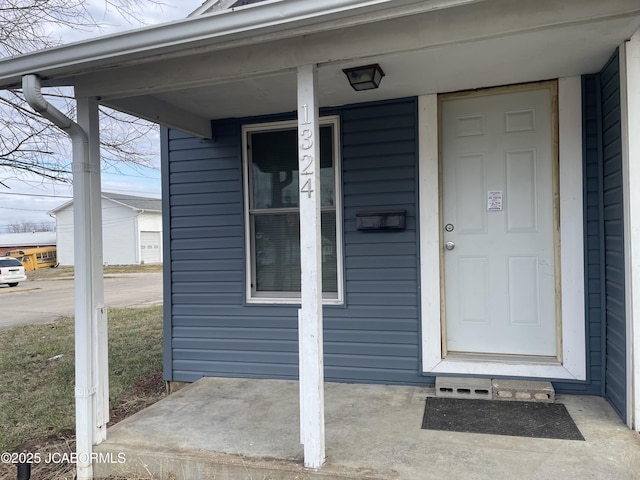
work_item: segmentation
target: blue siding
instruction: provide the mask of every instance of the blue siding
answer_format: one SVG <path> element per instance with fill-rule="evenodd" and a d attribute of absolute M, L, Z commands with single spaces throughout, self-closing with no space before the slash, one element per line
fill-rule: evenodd
<path fill-rule="evenodd" d="M 604 260 L 604 301 L 605 365 L 605 396 L 622 417 L 626 419 L 626 322 L 625 299 L 625 277 L 622 168 L 622 153 L 620 98 L 619 60 L 617 50 L 601 72 L 602 160 L 602 203 L 601 207 Z"/>
<path fill-rule="evenodd" d="M 587 392 L 602 395 L 604 391 L 603 372 L 604 358 L 602 323 L 603 302 L 604 302 L 602 283 L 603 274 L 602 267 L 604 255 L 601 246 L 601 227 L 602 193 L 600 168 L 602 153 L 601 138 L 600 79 L 599 75 L 584 76 L 582 81 L 583 95 L 583 156 L 584 228 L 585 262 L 585 305 L 588 361 L 587 373 L 591 388 Z"/>
<path fill-rule="evenodd" d="M 585 258 L 585 299 L 588 340 L 588 378 L 590 386 L 587 391 L 605 396 L 621 417 L 626 419 L 626 347 L 623 218 L 621 139 L 620 116 L 620 87 L 617 51 L 599 74 L 583 76 L 583 128 L 584 132 L 583 149 L 584 166 Z"/>
<path fill-rule="evenodd" d="M 169 218 L 166 230 L 167 265 L 171 265 L 170 277 L 164 285 L 172 305 L 165 321 L 165 378 L 179 381 L 192 381 L 204 376 L 242 376 L 296 379 L 298 370 L 297 306 L 249 305 L 244 302 L 244 241 L 240 121 L 216 122 L 216 141 L 201 141 L 174 131 L 164 131 L 165 158 L 170 158 L 165 167 L 165 199 Z M 416 226 L 417 182 L 417 108 L 415 99 L 340 108 L 341 121 L 345 305 L 324 307 L 326 380 L 419 384 L 433 381 L 419 375 L 419 346 L 418 247 Z M 356 212 L 365 209 L 406 209 L 407 229 L 401 232 L 358 232 L 355 225 Z"/>

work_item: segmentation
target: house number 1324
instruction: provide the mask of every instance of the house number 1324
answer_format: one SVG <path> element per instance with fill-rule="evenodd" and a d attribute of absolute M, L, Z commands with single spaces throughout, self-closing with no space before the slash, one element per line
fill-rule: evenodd
<path fill-rule="evenodd" d="M 300 133 L 300 148 L 303 150 L 308 150 L 312 148 L 314 144 L 313 131 L 312 129 L 303 129 Z M 303 154 L 300 159 L 301 167 L 300 175 L 314 175 L 313 164 L 313 155 L 309 154 Z M 309 199 L 311 195 L 314 190 L 312 181 L 313 177 L 309 177 L 300 189 L 300 193 L 307 193 Z M 309 125 L 310 123 L 308 119 L 308 107 L 306 104 L 301 106 L 303 117 L 301 124 L 304 125 Z"/>

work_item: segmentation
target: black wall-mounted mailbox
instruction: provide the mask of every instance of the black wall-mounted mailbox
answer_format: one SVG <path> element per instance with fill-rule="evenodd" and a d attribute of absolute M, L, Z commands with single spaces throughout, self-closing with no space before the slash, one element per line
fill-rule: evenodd
<path fill-rule="evenodd" d="M 356 213 L 356 220 L 357 230 L 364 231 L 400 231 L 405 229 L 405 224 L 406 210 L 392 210 L 388 211 L 361 211 Z"/>

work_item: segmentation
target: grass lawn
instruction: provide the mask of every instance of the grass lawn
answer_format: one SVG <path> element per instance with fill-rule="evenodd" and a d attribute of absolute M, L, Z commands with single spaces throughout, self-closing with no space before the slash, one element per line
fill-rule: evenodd
<path fill-rule="evenodd" d="M 0 448 L 0 452 L 34 452 L 51 441 L 66 443 L 71 450 L 75 426 L 74 371 L 74 326 L 71 318 L 62 318 L 52 323 L 19 327 L 0 331 Z M 116 421 L 158 400 L 163 395 L 162 368 L 162 306 L 148 308 L 112 309 L 108 310 L 109 332 L 110 405 Z M 15 478 L 15 468 L 0 464 L 0 478 Z M 34 465 L 33 478 L 74 478 L 70 477 L 35 474 L 40 465 Z"/>

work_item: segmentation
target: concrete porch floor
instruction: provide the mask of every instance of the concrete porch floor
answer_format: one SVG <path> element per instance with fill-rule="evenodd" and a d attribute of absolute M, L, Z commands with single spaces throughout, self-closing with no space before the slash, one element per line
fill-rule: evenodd
<path fill-rule="evenodd" d="M 126 463 L 95 463 L 95 478 L 116 474 L 131 478 L 148 478 L 186 480 L 215 480 L 238 479 L 248 480 L 443 479 L 637 479 L 640 475 L 640 436 L 626 427 L 603 398 L 560 395 L 556 401 L 563 402 L 587 441 L 555 440 L 421 430 L 425 397 L 434 393 L 433 388 L 326 383 L 325 389 L 326 443 L 327 463 L 319 472 L 302 468 L 302 449 L 299 440 L 298 383 L 292 381 L 203 378 L 109 429 L 107 441 L 95 448 L 97 453 L 126 454 Z"/>

